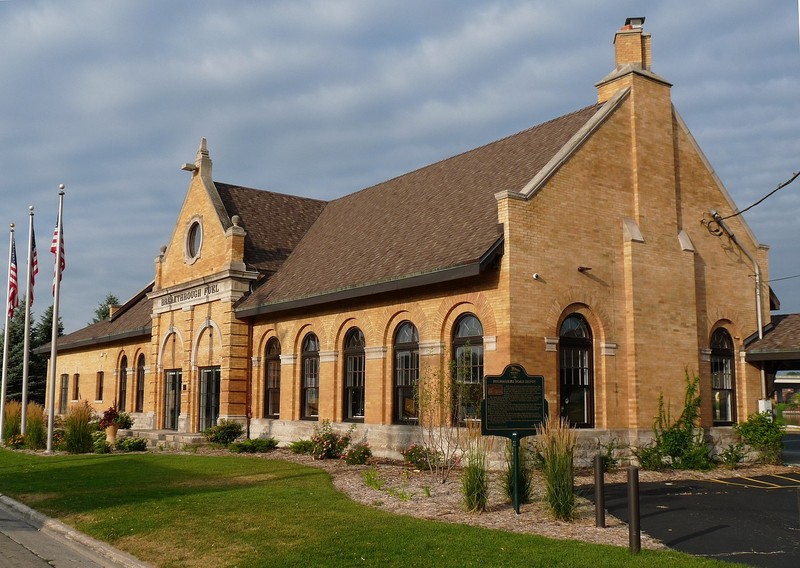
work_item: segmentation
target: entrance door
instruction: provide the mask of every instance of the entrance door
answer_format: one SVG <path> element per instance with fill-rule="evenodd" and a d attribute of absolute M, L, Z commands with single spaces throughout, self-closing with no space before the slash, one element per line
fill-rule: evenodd
<path fill-rule="evenodd" d="M 165 372 L 164 409 L 164 429 L 178 430 L 178 419 L 180 415 L 180 399 L 182 376 L 182 369 L 173 369 Z"/>
<path fill-rule="evenodd" d="M 220 366 L 200 369 L 199 420 L 198 428 L 201 432 L 215 425 L 219 416 L 220 398 Z"/>

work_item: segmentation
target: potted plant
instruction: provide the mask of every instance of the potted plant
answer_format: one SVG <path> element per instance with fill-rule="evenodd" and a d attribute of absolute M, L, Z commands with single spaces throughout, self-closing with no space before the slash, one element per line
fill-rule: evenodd
<path fill-rule="evenodd" d="M 105 429 L 108 444 L 115 444 L 117 433 L 120 428 L 126 429 L 132 427 L 133 421 L 129 414 L 118 411 L 116 401 L 104 412 L 99 424 L 101 428 Z"/>

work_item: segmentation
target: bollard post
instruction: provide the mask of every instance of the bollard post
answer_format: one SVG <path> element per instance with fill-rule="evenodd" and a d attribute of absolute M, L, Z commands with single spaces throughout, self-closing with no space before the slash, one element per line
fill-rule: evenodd
<path fill-rule="evenodd" d="M 629 546 L 631 554 L 638 554 L 641 549 L 640 515 L 639 496 L 639 470 L 637 466 L 629 466 L 627 471 L 628 477 L 628 502 L 629 524 Z"/>
<path fill-rule="evenodd" d="M 605 502 L 604 479 L 604 469 L 602 457 L 600 454 L 596 454 L 594 461 L 594 469 L 595 499 L 595 511 L 596 527 L 601 528 L 605 528 Z"/>

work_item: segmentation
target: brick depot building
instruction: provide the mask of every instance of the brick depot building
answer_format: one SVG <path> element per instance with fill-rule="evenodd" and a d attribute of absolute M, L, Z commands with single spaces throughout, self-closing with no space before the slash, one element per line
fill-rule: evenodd
<path fill-rule="evenodd" d="M 63 413 L 72 401 L 87 400 L 101 411 L 115 400 L 136 419 L 134 429 L 197 433 L 224 418 L 246 422 L 250 437 L 270 435 L 286 442 L 308 436 L 317 420 L 356 424 L 377 453 L 390 454 L 416 439 L 414 385 L 417 380 L 454 380 L 479 386 L 484 374 L 500 374 L 508 363 L 521 363 L 530 374 L 543 374 L 550 410 L 568 417 L 587 436 L 617 435 L 632 441 L 650 432 L 661 393 L 678 409 L 683 402 L 685 369 L 701 376 L 702 426 L 729 426 L 757 410 L 763 386 L 758 365 L 744 360 L 744 340 L 757 331 L 759 321 L 751 260 L 727 237 L 708 230 L 711 209 L 727 217 L 737 209 L 671 102 L 671 84 L 651 71 L 650 37 L 635 19 L 615 34 L 616 67 L 597 84 L 597 102 L 516 134 L 329 202 L 215 182 L 205 140 L 200 144 L 185 200 L 167 244 L 155 260 L 155 280 L 103 321 L 59 338 L 56 378 L 56 410 Z M 725 222 L 759 264 L 763 281 L 768 281 L 768 254 L 739 215 Z M 446 370 L 454 359 L 468 368 L 453 379 Z M 769 302 L 761 302 L 761 320 L 769 322 Z M 452 419 L 463 419 L 472 409 L 465 404 Z"/>

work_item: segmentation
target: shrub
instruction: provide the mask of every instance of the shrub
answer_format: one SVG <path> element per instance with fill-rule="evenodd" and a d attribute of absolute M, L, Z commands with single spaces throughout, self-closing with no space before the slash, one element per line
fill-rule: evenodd
<path fill-rule="evenodd" d="M 290 443 L 288 447 L 291 452 L 297 454 L 313 454 L 314 446 L 314 442 L 309 439 L 301 439 Z"/>
<path fill-rule="evenodd" d="M 598 442 L 598 450 L 599 448 L 604 472 L 609 473 L 614 471 L 619 467 L 620 459 L 616 451 L 628 447 L 612 436 L 607 443 Z"/>
<path fill-rule="evenodd" d="M 532 465 L 531 453 L 529 449 L 524 447 L 519 448 L 518 480 L 519 486 L 518 493 L 519 503 L 526 503 L 530 501 L 532 490 L 532 477 L 531 473 Z M 512 441 L 507 441 L 505 451 L 506 467 L 503 479 L 503 487 L 505 494 L 513 503 L 514 485 L 513 454 Z"/>
<path fill-rule="evenodd" d="M 368 444 L 364 442 L 360 442 L 348 448 L 342 456 L 342 459 L 349 465 L 365 465 L 372 456 L 372 452 Z"/>
<path fill-rule="evenodd" d="M 147 438 L 129 437 L 124 437 L 117 440 L 115 448 L 120 451 L 124 452 L 147 451 Z"/>
<path fill-rule="evenodd" d="M 71 405 L 64 420 L 64 439 L 66 451 L 70 453 L 88 453 L 93 451 L 93 429 L 91 424 L 93 417 L 93 410 L 87 401 Z"/>
<path fill-rule="evenodd" d="M 633 452 L 637 457 L 641 468 L 654 470 L 667 468 L 681 469 L 707 470 L 714 466 L 709 445 L 705 442 L 702 432 L 695 433 L 695 424 L 699 417 L 701 399 L 698 393 L 700 380 L 698 376 L 690 377 L 688 369 L 685 373 L 686 387 L 683 410 L 681 414 L 673 423 L 669 406 L 664 405 L 663 395 L 659 395 L 658 410 L 653 427 L 654 440 L 652 445 L 639 448 Z"/>
<path fill-rule="evenodd" d="M 57 451 L 66 451 L 65 432 L 63 428 L 54 428 L 52 438 L 53 449 Z"/>
<path fill-rule="evenodd" d="M 315 459 L 337 459 L 341 457 L 350 442 L 355 425 L 351 426 L 346 434 L 341 434 L 333 430 L 329 420 L 324 420 L 320 425 L 314 427 L 314 433 L 311 439 L 314 444 L 312 454 Z"/>
<path fill-rule="evenodd" d="M 550 415 L 537 429 L 537 449 L 542 455 L 544 462 L 543 472 L 545 480 L 546 498 L 549 508 L 556 519 L 567 521 L 571 520 L 575 517 L 576 507 L 574 489 L 574 467 L 575 433 L 570 427 L 566 419 Z"/>
<path fill-rule="evenodd" d="M 769 411 L 750 415 L 746 421 L 734 426 L 735 430 L 746 444 L 759 453 L 759 459 L 765 463 L 774 464 L 782 464 L 783 438 L 785 427 L 771 420 Z"/>
<path fill-rule="evenodd" d="M 27 448 L 34 450 L 44 449 L 46 447 L 47 437 L 46 422 L 43 407 L 36 403 L 32 402 L 27 405 L 26 420 L 26 444 Z"/>
<path fill-rule="evenodd" d="M 11 437 L 21 433 L 21 405 L 19 401 L 14 400 L 10 400 L 6 402 L 4 410 L 4 419 L 3 438 L 2 442 L 7 442 Z"/>
<path fill-rule="evenodd" d="M 93 449 L 94 453 L 99 454 L 106 454 L 111 453 L 112 449 L 111 445 L 106 441 L 105 433 L 101 431 L 93 432 Z"/>
<path fill-rule="evenodd" d="M 238 438 L 243 434 L 243 425 L 233 420 L 221 419 L 218 424 L 207 429 L 203 433 L 209 442 L 221 444 L 227 446 Z"/>
<path fill-rule="evenodd" d="M 240 442 L 235 442 L 229 445 L 229 450 L 234 453 L 265 453 L 271 451 L 277 447 L 278 441 L 271 437 L 269 438 L 248 439 Z"/>
<path fill-rule="evenodd" d="M 735 469 L 744 458 L 746 454 L 745 449 L 745 443 L 738 441 L 728 445 L 718 453 L 717 458 L 720 464 L 730 469 Z"/>
<path fill-rule="evenodd" d="M 434 452 L 420 445 L 412 444 L 407 449 L 399 450 L 405 461 L 409 463 L 419 470 L 432 470 L 432 463 L 436 462 L 438 457 Z"/>

